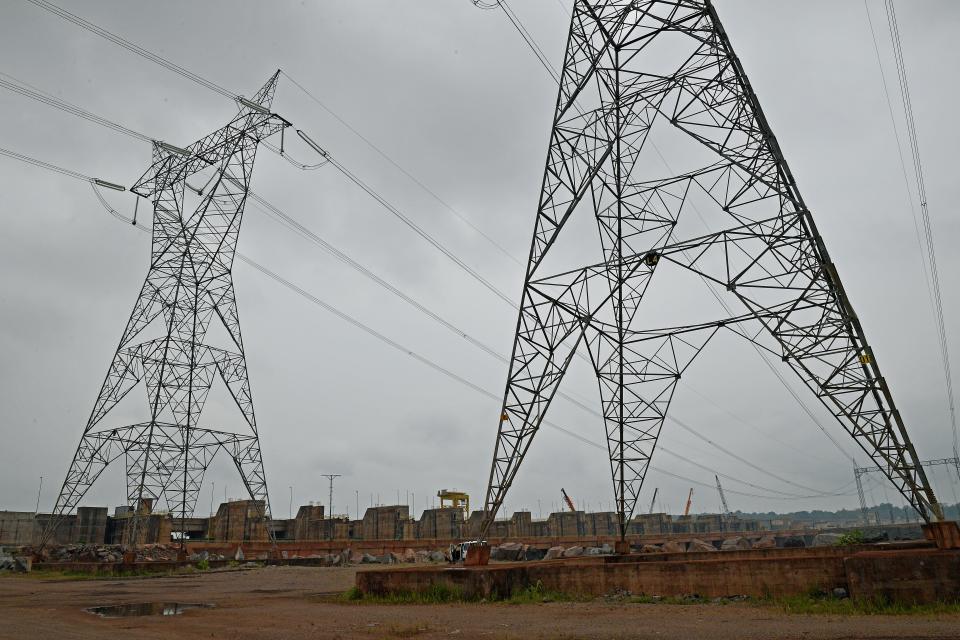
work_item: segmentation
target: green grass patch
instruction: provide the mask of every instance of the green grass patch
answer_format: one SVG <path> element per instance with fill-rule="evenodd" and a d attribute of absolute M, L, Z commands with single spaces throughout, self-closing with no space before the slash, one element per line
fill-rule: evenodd
<path fill-rule="evenodd" d="M 109 573 L 101 574 L 78 571 L 69 571 L 41 570 L 34 569 L 31 572 L 23 574 L 15 574 L 11 573 L 10 577 L 27 580 L 58 581 L 81 581 L 85 580 L 112 579 L 116 577 Z"/>
<path fill-rule="evenodd" d="M 557 602 L 566 602 L 585 601 L 591 598 L 570 594 L 563 592 L 547 590 L 539 580 L 537 583 L 529 586 L 525 589 L 513 593 L 507 598 L 494 598 L 495 601 L 500 601 L 515 605 L 520 604 L 527 604 Z"/>
<path fill-rule="evenodd" d="M 153 572 L 134 570 L 126 570 L 118 573 L 108 572 L 101 573 L 71 570 L 34 570 L 29 573 L 16 575 L 22 579 L 49 581 L 74 581 L 97 580 L 113 580 L 127 578 L 137 578 L 166 576 L 175 574 L 169 571 L 161 572 Z"/>
<path fill-rule="evenodd" d="M 364 594 L 358 587 L 353 587 L 344 593 L 340 599 L 345 602 L 377 604 L 438 604 L 456 602 L 466 602 L 471 600 L 465 597 L 461 590 L 440 584 L 433 584 L 424 591 L 399 591 L 383 596 Z"/>
<path fill-rule="evenodd" d="M 861 615 L 921 615 L 960 614 L 960 602 L 941 602 L 926 604 L 910 604 L 894 601 L 884 598 L 865 599 L 835 598 L 827 596 L 806 595 L 771 599 L 768 603 L 786 613 L 795 614 Z"/>
<path fill-rule="evenodd" d="M 707 604 L 713 602 L 699 596 L 656 596 L 639 595 L 630 597 L 627 601 L 636 604 L 654 604 L 677 605 L 684 605 Z M 715 602 L 718 604 L 727 604 L 729 601 L 721 599 Z"/>
<path fill-rule="evenodd" d="M 548 590 L 539 582 L 505 597 L 495 594 L 488 598 L 467 597 L 459 588 L 434 583 L 424 591 L 401 591 L 382 596 L 365 594 L 355 586 L 339 596 L 340 601 L 353 603 L 388 604 L 429 604 L 483 602 L 497 602 L 515 605 L 554 602 L 565 602 L 584 601 L 590 598 Z"/>
<path fill-rule="evenodd" d="M 9 572 L 10 578 L 15 579 L 52 581 L 74 581 L 159 578 L 165 577 L 194 575 L 198 573 L 199 567 L 187 565 L 174 569 L 154 570 L 135 568 L 125 568 L 118 571 L 112 571 L 96 572 L 92 571 L 45 569 L 35 569 L 28 573 L 17 573 Z"/>

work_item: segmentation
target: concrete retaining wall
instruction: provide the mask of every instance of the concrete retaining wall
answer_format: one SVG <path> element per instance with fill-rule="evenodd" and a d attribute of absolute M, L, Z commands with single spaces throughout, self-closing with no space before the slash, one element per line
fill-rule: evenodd
<path fill-rule="evenodd" d="M 803 595 L 815 590 L 847 589 L 853 597 L 864 598 L 884 596 L 896 601 L 925 602 L 960 599 L 960 552 L 919 549 L 877 552 L 835 548 L 831 549 L 782 549 L 765 555 L 689 554 L 683 559 L 668 559 L 639 556 L 562 560 L 469 567 L 383 569 L 358 573 L 357 586 L 365 593 L 381 595 L 397 592 L 421 591 L 437 584 L 460 590 L 468 598 L 508 597 L 515 592 L 540 583 L 544 589 L 573 594 L 599 596 L 626 590 L 634 594 L 677 596 L 696 594 L 703 597 L 743 595 L 758 597 Z"/>
<path fill-rule="evenodd" d="M 960 599 L 960 552 L 927 551 L 908 555 L 885 552 L 866 552 L 844 559 L 844 565 L 848 580 L 850 592 L 853 597 L 868 599 L 881 598 L 891 601 L 911 603 L 947 602 Z"/>

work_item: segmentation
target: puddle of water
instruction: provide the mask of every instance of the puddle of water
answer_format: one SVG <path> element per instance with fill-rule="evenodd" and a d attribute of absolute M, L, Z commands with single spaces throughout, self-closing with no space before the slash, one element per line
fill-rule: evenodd
<path fill-rule="evenodd" d="M 180 603 L 171 602 L 167 603 L 137 603 L 92 607 L 85 610 L 104 618 L 111 618 L 158 615 L 169 616 L 178 615 L 189 609 L 204 608 L 214 608 L 213 604 L 195 603 Z"/>

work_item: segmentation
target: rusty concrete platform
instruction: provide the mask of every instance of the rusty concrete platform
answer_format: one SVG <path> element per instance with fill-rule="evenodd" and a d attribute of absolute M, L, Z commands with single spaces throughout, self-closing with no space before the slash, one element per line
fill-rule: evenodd
<path fill-rule="evenodd" d="M 708 598 L 743 595 L 760 598 L 804 595 L 816 590 L 827 592 L 843 587 L 853 598 L 885 598 L 891 601 L 917 603 L 960 600 L 960 550 L 941 550 L 921 544 L 750 550 L 721 552 L 608 556 L 494 564 L 480 567 L 446 566 L 377 569 L 357 574 L 356 584 L 362 593 L 381 596 L 405 592 L 422 592 L 437 584 L 461 592 L 465 598 L 505 598 L 538 583 L 545 590 L 585 596 L 600 596 L 626 591 L 636 595 L 681 596 L 693 594 Z"/>

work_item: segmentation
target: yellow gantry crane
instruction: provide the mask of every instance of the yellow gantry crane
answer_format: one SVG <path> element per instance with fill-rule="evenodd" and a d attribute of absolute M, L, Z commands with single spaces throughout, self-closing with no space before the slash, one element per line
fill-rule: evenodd
<path fill-rule="evenodd" d="M 469 503 L 469 495 L 465 493 L 454 490 L 453 491 L 442 489 L 436 494 L 440 499 L 440 508 L 453 507 L 461 509 L 464 514 L 464 520 L 468 519 L 470 514 Z"/>

